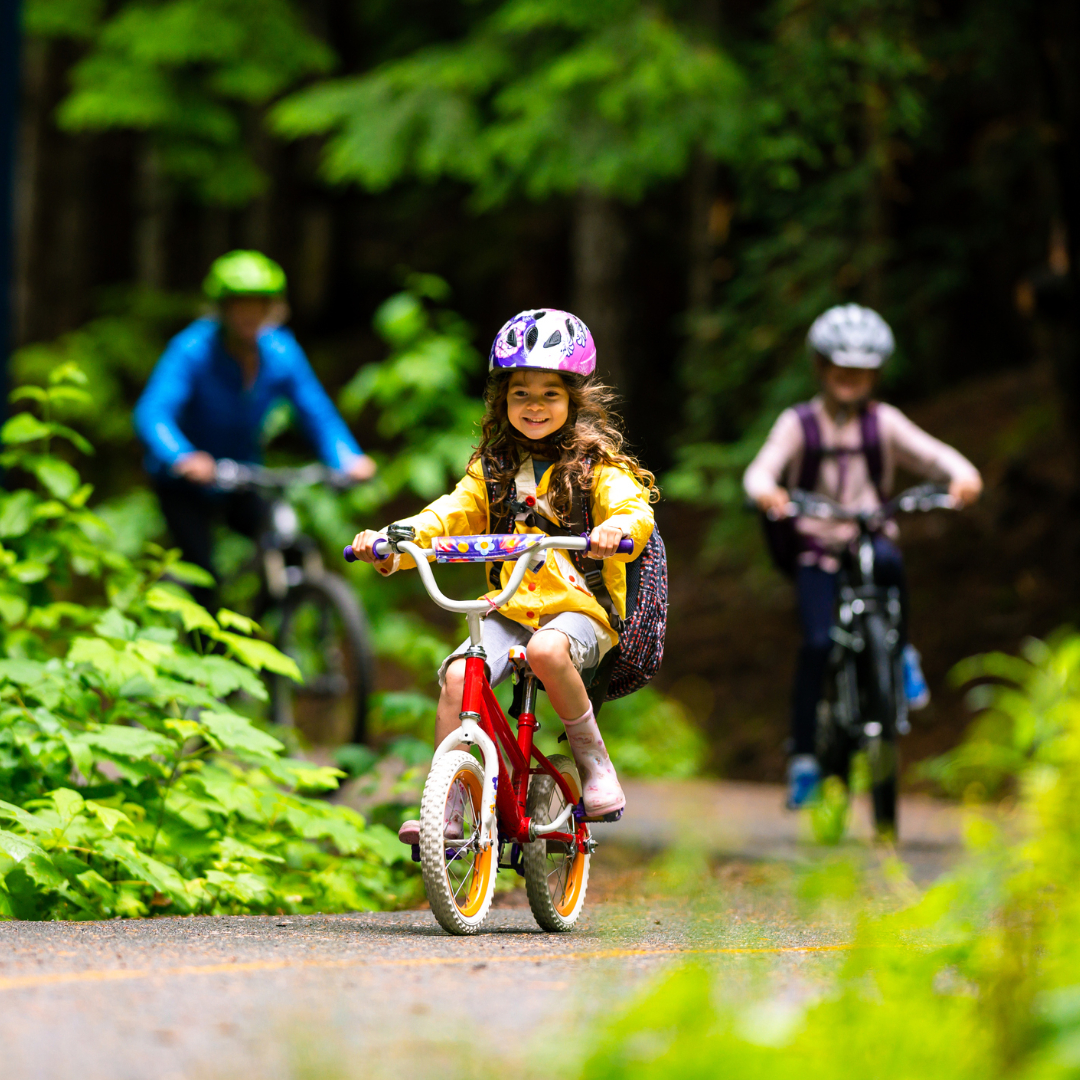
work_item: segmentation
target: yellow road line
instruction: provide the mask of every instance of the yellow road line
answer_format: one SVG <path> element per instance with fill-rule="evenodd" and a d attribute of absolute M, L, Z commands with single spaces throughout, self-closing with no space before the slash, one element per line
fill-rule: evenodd
<path fill-rule="evenodd" d="M 615 949 L 562 953 L 516 954 L 493 956 L 475 955 L 455 957 L 377 958 L 357 958 L 314 960 L 263 960 L 193 965 L 154 969 L 102 969 L 0 978 L 0 991 L 16 990 L 68 984 L 201 975 L 229 975 L 253 972 L 267 972 L 291 969 L 341 969 L 355 967 L 409 967 L 549 961 L 586 960 L 642 957 L 647 958 L 680 955 L 768 955 L 846 951 L 854 947 L 850 944 L 777 947 Z"/>

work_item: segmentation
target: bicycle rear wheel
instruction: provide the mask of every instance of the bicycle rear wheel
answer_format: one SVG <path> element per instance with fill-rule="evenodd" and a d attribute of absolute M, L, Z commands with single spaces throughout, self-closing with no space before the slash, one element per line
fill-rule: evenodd
<path fill-rule="evenodd" d="M 527 894 L 532 912 L 542 929 L 553 932 L 565 932 L 573 929 L 582 911 L 588 884 L 590 855 L 561 841 L 541 838 L 524 845 L 522 858 Z M 531 778 L 525 812 L 538 824 L 546 824 L 555 819 L 565 808 L 567 800 L 553 778 L 545 773 L 537 773 Z M 567 781 L 577 802 L 581 797 L 579 780 L 575 763 L 566 755 L 554 755 L 549 760 Z M 572 830 L 574 821 L 572 817 L 566 831 Z"/>
<path fill-rule="evenodd" d="M 465 751 L 452 751 L 438 760 L 430 771 L 423 790 L 420 819 L 420 860 L 426 892 L 432 912 L 443 929 L 453 935 L 470 935 L 478 932 L 489 911 L 494 894 L 497 869 L 497 847 L 493 845 L 481 850 L 476 842 L 479 838 L 485 775 L 480 764 Z M 446 825 L 456 808 L 462 808 L 462 841 L 458 846 L 445 838 Z"/>
<path fill-rule="evenodd" d="M 315 745 L 331 745 L 366 742 L 368 697 L 374 682 L 374 659 L 366 618 L 357 598 L 344 580 L 332 574 L 306 581 L 289 591 L 282 605 L 276 645 L 296 661 L 304 678 L 301 685 L 282 675 L 272 678 L 272 712 L 275 723 L 298 728 Z"/>

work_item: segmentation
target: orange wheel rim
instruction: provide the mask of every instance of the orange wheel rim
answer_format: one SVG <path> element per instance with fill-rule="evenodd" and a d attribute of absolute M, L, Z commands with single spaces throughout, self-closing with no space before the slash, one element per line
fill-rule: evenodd
<path fill-rule="evenodd" d="M 586 866 L 586 853 L 578 849 L 569 865 L 565 869 L 565 874 L 560 871 L 556 877 L 552 898 L 555 909 L 562 917 L 570 917 L 580 898 L 584 882 Z M 580 800 L 580 792 L 578 784 L 573 774 L 563 774 L 573 793 L 575 801 Z"/>
<path fill-rule="evenodd" d="M 463 917 L 469 918 L 478 914 L 483 905 L 492 872 L 493 846 L 474 853 L 470 861 L 453 859 L 446 867 L 447 881 L 456 906 Z M 466 798 L 463 827 L 466 839 L 480 823 L 483 790 L 480 778 L 469 769 L 461 769 L 452 779 L 450 791 L 457 782 L 464 786 Z"/>

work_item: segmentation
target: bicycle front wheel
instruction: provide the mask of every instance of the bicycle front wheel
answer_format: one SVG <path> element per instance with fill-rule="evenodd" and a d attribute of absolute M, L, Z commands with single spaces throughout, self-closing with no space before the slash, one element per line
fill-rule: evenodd
<path fill-rule="evenodd" d="M 523 847 L 523 868 L 530 907 L 541 929 L 553 932 L 565 932 L 574 928 L 583 908 L 588 884 L 590 854 L 564 842 L 541 837 Z M 565 808 L 567 800 L 553 778 L 545 773 L 535 773 L 531 779 L 526 804 L 527 814 L 538 824 L 546 824 L 554 820 Z M 568 783 L 576 803 L 581 797 L 579 778 L 574 762 L 566 755 L 554 755 L 549 760 Z M 571 831 L 575 824 L 572 816 L 564 831 Z"/>
<path fill-rule="evenodd" d="M 893 680 L 895 666 L 891 658 L 886 626 L 880 616 L 871 615 L 866 622 L 871 695 L 869 715 L 877 722 L 877 731 L 867 739 L 866 749 L 871 778 L 871 797 L 876 831 L 882 838 L 895 838 L 897 827 L 898 780 L 899 766 L 896 739 L 897 695 L 903 691 Z"/>
<path fill-rule="evenodd" d="M 304 582 L 288 592 L 282 605 L 276 645 L 296 661 L 304 680 L 299 684 L 284 676 L 274 676 L 272 686 L 273 722 L 298 728 L 315 745 L 331 745 L 366 742 L 368 697 L 374 682 L 374 662 L 369 630 L 361 605 L 345 581 L 332 574 Z"/>
<path fill-rule="evenodd" d="M 484 795 L 484 771 L 477 760 L 464 751 L 451 751 L 437 761 L 430 771 L 423 790 L 420 819 L 420 860 L 428 901 L 439 924 L 451 935 L 469 935 L 477 933 L 488 914 L 494 894 L 498 862 L 496 845 L 480 848 L 481 807 Z"/>

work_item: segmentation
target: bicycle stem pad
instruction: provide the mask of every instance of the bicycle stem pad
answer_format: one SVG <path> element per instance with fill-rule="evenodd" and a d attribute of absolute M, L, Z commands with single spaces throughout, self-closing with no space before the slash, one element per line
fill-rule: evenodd
<path fill-rule="evenodd" d="M 430 543 L 437 563 L 507 561 L 515 559 L 537 545 L 545 536 L 537 534 L 497 534 L 435 537 Z"/>

